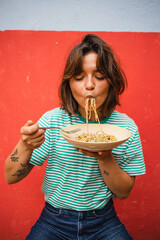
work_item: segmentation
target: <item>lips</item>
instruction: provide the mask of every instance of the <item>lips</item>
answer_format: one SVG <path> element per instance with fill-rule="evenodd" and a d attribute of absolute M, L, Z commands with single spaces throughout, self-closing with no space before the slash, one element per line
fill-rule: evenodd
<path fill-rule="evenodd" d="M 87 95 L 86 98 L 96 98 L 92 95 Z"/>

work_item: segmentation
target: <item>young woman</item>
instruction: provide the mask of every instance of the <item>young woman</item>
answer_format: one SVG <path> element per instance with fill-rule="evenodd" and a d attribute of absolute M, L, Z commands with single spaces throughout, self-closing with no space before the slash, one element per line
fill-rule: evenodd
<path fill-rule="evenodd" d="M 48 160 L 42 190 L 45 196 L 45 206 L 40 217 L 31 230 L 26 239 L 67 240 L 85 239 L 90 240 L 126 240 L 132 238 L 117 216 L 114 208 L 112 198 L 124 199 L 128 197 L 134 185 L 136 175 L 140 175 L 145 173 L 145 168 L 141 144 L 138 129 L 134 121 L 125 114 L 120 113 L 115 110 L 116 105 L 119 105 L 119 95 L 124 91 L 126 83 L 126 79 L 124 74 L 117 62 L 111 49 L 106 42 L 97 36 L 92 34 L 88 34 L 84 38 L 81 43 L 72 50 L 67 60 L 60 88 L 61 107 L 52 110 L 44 114 L 36 124 L 29 120 L 21 129 L 21 138 L 14 150 L 6 161 L 5 172 L 6 180 L 9 184 L 17 182 L 27 176 L 34 166 L 41 166 L 48 157 Z M 95 98 L 98 114 L 101 124 L 107 123 L 117 125 L 129 129 L 132 134 L 128 141 L 124 143 L 115 149 L 101 152 L 91 152 L 76 148 L 64 140 L 60 134 L 58 129 L 49 129 L 45 131 L 39 128 L 39 126 L 53 126 L 58 128 L 62 128 L 68 125 L 86 123 L 85 115 L 85 98 L 90 97 Z M 89 123 L 95 122 L 95 116 L 93 110 Z M 17 161 L 13 161 L 16 156 Z"/>

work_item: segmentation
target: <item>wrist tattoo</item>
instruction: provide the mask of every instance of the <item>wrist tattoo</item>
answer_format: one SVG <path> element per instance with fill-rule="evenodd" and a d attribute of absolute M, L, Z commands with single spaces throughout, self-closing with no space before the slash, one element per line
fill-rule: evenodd
<path fill-rule="evenodd" d="M 107 171 L 105 169 L 103 173 L 108 176 L 111 174 Z"/>
<path fill-rule="evenodd" d="M 11 153 L 11 158 L 10 156 L 11 161 L 16 162 L 18 162 L 19 158 L 20 157 L 15 156 L 18 154 L 18 149 L 16 149 L 13 153 L 12 155 Z"/>

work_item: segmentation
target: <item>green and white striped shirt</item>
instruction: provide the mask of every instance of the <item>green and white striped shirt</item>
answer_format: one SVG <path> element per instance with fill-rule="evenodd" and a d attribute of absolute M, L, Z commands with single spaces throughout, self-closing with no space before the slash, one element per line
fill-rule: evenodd
<path fill-rule="evenodd" d="M 85 155 L 75 150 L 74 146 L 67 142 L 60 134 L 58 129 L 48 129 L 45 134 L 46 139 L 40 148 L 34 150 L 31 158 L 30 163 L 37 166 L 41 166 L 48 157 L 47 167 L 42 187 L 42 192 L 44 193 L 46 201 L 55 207 L 60 208 L 71 209 L 81 211 L 85 211 L 95 209 L 102 208 L 111 197 L 115 196 L 109 189 L 104 182 L 99 169 L 98 164 L 96 159 Z M 117 162 L 121 168 L 131 176 L 140 175 L 145 173 L 145 167 L 140 139 L 138 129 L 134 121 L 125 114 L 120 113 L 116 111 L 113 111 L 112 115 L 105 118 L 101 123 L 114 124 L 127 129 L 131 131 L 131 136 L 128 141 L 112 150 L 112 152 Z M 52 126 L 60 128 L 70 125 L 86 123 L 86 120 L 79 115 L 76 116 L 70 115 L 65 111 L 60 108 L 56 108 L 44 114 L 38 122 L 40 126 Z"/>

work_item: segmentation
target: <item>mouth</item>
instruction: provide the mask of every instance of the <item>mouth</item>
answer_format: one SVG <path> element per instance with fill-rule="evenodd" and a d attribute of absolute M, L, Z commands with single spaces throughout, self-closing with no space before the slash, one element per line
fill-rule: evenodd
<path fill-rule="evenodd" d="M 85 99 L 94 99 L 96 98 L 92 95 L 87 95 Z"/>
<path fill-rule="evenodd" d="M 91 95 L 87 95 L 87 97 L 85 99 L 85 105 L 88 105 L 88 107 L 91 107 L 93 103 L 94 101 L 95 103 L 95 97 L 94 97 Z"/>
<path fill-rule="evenodd" d="M 85 108 L 88 112 L 88 108 L 90 112 L 94 110 L 95 108 L 96 110 L 96 106 L 95 97 L 91 96 L 93 95 L 88 95 L 85 99 Z"/>

